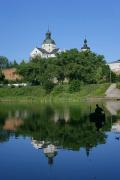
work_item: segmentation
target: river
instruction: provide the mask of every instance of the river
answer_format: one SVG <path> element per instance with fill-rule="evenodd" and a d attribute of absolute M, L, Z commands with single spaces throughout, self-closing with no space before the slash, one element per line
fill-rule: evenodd
<path fill-rule="evenodd" d="M 104 103 L 98 103 L 105 113 L 105 120 L 100 124 L 90 120 L 90 113 L 94 112 L 96 105 L 97 104 L 85 102 L 78 104 L 70 104 L 66 103 L 62 104 L 25 104 L 3 103 L 0 104 L 0 180 L 34 180 L 38 179 L 45 180 L 79 180 L 77 179 L 86 180 L 90 180 L 94 179 L 101 180 L 119 180 L 120 174 L 119 168 L 120 162 L 120 103 L 108 101 Z"/>

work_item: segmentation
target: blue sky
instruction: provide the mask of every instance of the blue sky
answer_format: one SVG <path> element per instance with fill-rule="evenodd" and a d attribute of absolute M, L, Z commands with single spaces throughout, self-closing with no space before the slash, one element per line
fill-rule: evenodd
<path fill-rule="evenodd" d="M 108 62 L 120 59 L 120 9 L 120 0 L 109 1 L 111 0 L 0 0 L 0 55 L 6 56 L 11 60 L 15 59 L 19 62 L 23 59 L 28 59 L 30 51 L 37 46 L 41 46 L 41 44 L 44 39 L 45 33 L 47 30 L 49 24 L 52 35 L 55 40 L 58 47 L 64 49 L 76 48 L 80 49 L 83 43 L 83 40 L 86 34 L 90 46 L 93 51 L 99 54 L 103 54 Z"/>

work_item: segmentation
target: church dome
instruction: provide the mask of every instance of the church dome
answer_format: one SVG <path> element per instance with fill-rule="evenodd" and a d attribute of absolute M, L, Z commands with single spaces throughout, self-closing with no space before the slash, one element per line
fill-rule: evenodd
<path fill-rule="evenodd" d="M 51 44 L 56 45 L 55 42 L 51 37 L 51 32 L 48 31 L 46 34 L 46 37 L 44 41 L 43 40 L 43 44 Z"/>
<path fill-rule="evenodd" d="M 85 37 L 83 47 L 80 49 L 83 51 L 90 50 L 90 46 L 89 48 L 87 44 L 87 39 Z"/>

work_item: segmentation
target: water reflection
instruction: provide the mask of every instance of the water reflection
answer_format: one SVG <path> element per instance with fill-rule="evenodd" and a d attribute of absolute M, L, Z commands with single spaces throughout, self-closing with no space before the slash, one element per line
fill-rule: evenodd
<path fill-rule="evenodd" d="M 35 149 L 43 149 L 43 152 L 48 159 L 48 164 L 52 165 L 53 164 L 53 160 L 54 158 L 57 154 L 57 147 L 53 144 L 49 143 L 51 142 L 40 141 L 32 139 L 32 144 Z"/>
<path fill-rule="evenodd" d="M 95 125 L 98 132 L 104 125 L 105 123 L 105 113 L 101 107 L 99 107 L 98 103 L 96 106 L 95 112 L 91 113 L 90 114 L 90 121 L 95 123 Z"/>
<path fill-rule="evenodd" d="M 115 129 L 116 122 L 116 118 L 113 117 L 112 123 L 115 123 L 112 128 L 111 120 L 111 116 L 104 107 L 105 114 L 99 114 L 94 112 L 95 108 L 95 104 L 90 105 L 82 104 L 78 106 L 68 105 L 50 105 L 28 106 L 16 106 L 6 105 L 0 106 L 0 142 L 8 141 L 11 136 L 19 137 L 20 136 L 26 137 L 30 137 L 32 145 L 36 149 L 42 149 L 43 153 L 48 159 L 48 164 L 53 164 L 55 156 L 56 156 L 59 148 L 76 151 L 78 151 L 83 147 L 86 151 L 86 155 L 89 156 L 91 151 L 93 147 L 95 147 L 99 144 L 105 144 L 107 136 L 106 132 L 111 130 L 111 128 Z M 89 114 L 91 108 L 94 113 Z M 104 117 L 106 113 L 106 118 Z M 118 123 L 117 126 L 118 129 Z M 90 119 L 89 117 L 90 114 Z"/>

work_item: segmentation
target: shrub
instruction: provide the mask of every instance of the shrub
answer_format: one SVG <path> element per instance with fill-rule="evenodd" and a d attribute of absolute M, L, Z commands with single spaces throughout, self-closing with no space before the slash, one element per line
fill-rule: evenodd
<path fill-rule="evenodd" d="M 54 83 L 53 82 L 48 80 L 49 81 L 45 81 L 43 84 L 43 88 L 47 91 L 45 92 L 49 93 L 53 90 L 54 86 Z"/>
<path fill-rule="evenodd" d="M 57 85 L 54 87 L 53 94 L 59 94 L 63 92 L 64 90 L 64 89 L 63 85 L 59 84 L 61 85 Z"/>
<path fill-rule="evenodd" d="M 78 80 L 74 80 L 70 82 L 69 87 L 69 92 L 73 93 L 76 92 L 80 91 L 81 82 Z"/>
<path fill-rule="evenodd" d="M 13 85 L 10 86 L 11 88 L 15 88 L 15 86 Z"/>

